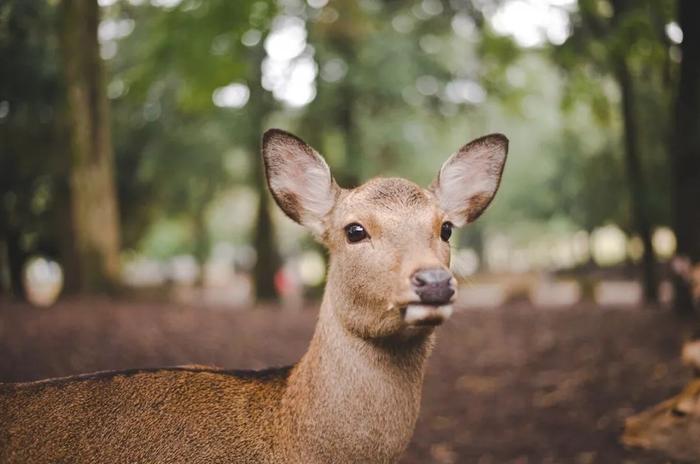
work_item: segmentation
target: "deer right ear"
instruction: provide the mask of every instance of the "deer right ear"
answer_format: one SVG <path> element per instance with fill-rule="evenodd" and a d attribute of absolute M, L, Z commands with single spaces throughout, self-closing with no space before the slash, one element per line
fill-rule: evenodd
<path fill-rule="evenodd" d="M 267 181 L 274 198 L 285 214 L 298 223 L 308 228 L 318 237 L 323 233 L 323 220 L 333 207 L 340 190 L 332 177 L 328 166 L 320 154 L 296 136 L 279 129 L 270 129 L 264 133 L 262 150 Z"/>

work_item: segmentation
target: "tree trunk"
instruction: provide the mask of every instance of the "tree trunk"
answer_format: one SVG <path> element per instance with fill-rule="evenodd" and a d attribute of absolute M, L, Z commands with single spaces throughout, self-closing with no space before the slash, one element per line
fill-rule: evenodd
<path fill-rule="evenodd" d="M 281 261 L 276 244 L 274 224 L 272 219 L 270 195 L 267 191 L 266 183 L 262 166 L 260 141 L 262 136 L 262 119 L 260 119 L 260 137 L 256 137 L 256 142 L 252 147 L 254 155 L 254 180 L 259 199 L 257 211 L 253 243 L 256 253 L 256 262 L 253 272 L 253 276 L 255 284 L 255 295 L 257 300 L 271 300 L 277 297 L 274 282 L 275 273 L 280 269 Z"/>
<path fill-rule="evenodd" d="M 625 162 L 630 192 L 630 199 L 635 232 L 639 235 L 643 245 L 642 270 L 642 278 L 645 301 L 655 304 L 658 300 L 658 283 L 656 273 L 656 262 L 652 242 L 651 224 L 649 218 L 646 198 L 647 192 L 645 188 L 644 178 L 639 155 L 638 142 L 638 131 L 636 119 L 633 80 L 628 66 L 623 56 L 619 61 L 616 73 L 622 96 L 622 113 L 624 125 L 624 140 Z"/>
<path fill-rule="evenodd" d="M 26 300 L 26 290 L 24 286 L 23 273 L 23 268 L 27 257 L 25 252 L 20 245 L 21 237 L 19 230 L 15 229 L 9 229 L 6 236 L 7 250 L 7 263 L 9 276 L 10 290 L 13 296 L 17 299 L 22 300 Z"/>
<path fill-rule="evenodd" d="M 96 0 L 61 0 L 60 40 L 67 95 L 68 117 L 71 150 L 70 163 L 70 186 L 72 231 L 78 259 L 77 281 L 81 291 L 97 291 L 106 289 L 117 283 L 119 276 L 119 255 L 120 243 L 119 224 L 113 172 L 113 158 L 108 101 L 105 92 L 103 64 L 99 52 L 97 33 L 99 18 L 99 7 Z"/>
<path fill-rule="evenodd" d="M 253 242 L 257 257 L 253 273 L 256 300 L 271 300 L 277 297 L 274 282 L 275 273 L 279 270 L 281 263 L 276 241 L 274 225 L 271 212 L 272 203 L 267 188 L 261 153 L 261 142 L 267 116 L 273 108 L 272 96 L 261 87 L 261 65 L 265 55 L 265 51 L 261 44 L 253 49 L 251 55 L 251 64 L 253 70 L 249 83 L 250 90 L 249 109 L 248 114 L 250 126 L 250 136 L 248 140 L 247 147 L 252 157 L 253 176 L 252 181 L 259 198 L 256 219 Z"/>
<path fill-rule="evenodd" d="M 206 219 L 206 209 L 200 208 L 195 214 L 192 220 L 193 229 L 194 255 L 196 261 L 199 268 L 199 273 L 195 284 L 199 287 L 204 287 L 207 278 L 206 269 L 207 264 L 211 249 L 211 241 Z M 202 204 L 208 204 L 208 202 Z"/>
<path fill-rule="evenodd" d="M 677 254 L 688 257 L 693 263 L 700 263 L 700 209 L 697 204 L 700 199 L 700 31 L 697 26 L 700 19 L 700 3 L 696 0 L 678 0 L 678 16 L 683 35 L 683 41 L 681 45 L 682 58 L 678 88 L 675 105 L 675 128 L 670 154 L 673 171 L 672 188 L 672 206 L 674 226 L 677 239 Z M 690 314 L 693 310 L 692 298 L 687 283 L 681 279 L 675 279 L 674 286 L 675 291 L 674 310 L 680 314 Z"/>
<path fill-rule="evenodd" d="M 254 244 L 257 254 L 257 259 L 254 274 L 256 293 L 257 300 L 269 300 L 277 297 L 274 284 L 274 276 L 280 266 L 280 259 L 274 238 L 274 229 L 271 216 L 269 195 L 264 191 L 260 191 L 259 204 L 257 213 L 256 232 L 254 240 Z"/>
<path fill-rule="evenodd" d="M 358 136 L 356 128 L 355 113 L 356 96 L 352 84 L 346 82 L 341 89 L 341 98 L 342 104 L 340 110 L 340 123 L 343 130 L 344 140 L 344 162 L 340 170 L 336 173 L 337 179 L 341 186 L 348 188 L 352 188 L 358 186 L 360 182 L 361 161 L 360 157 L 360 140 Z"/>
<path fill-rule="evenodd" d="M 53 220 L 53 225 L 57 232 L 58 259 L 62 268 L 63 276 L 63 285 L 62 294 L 74 294 L 81 291 L 80 270 L 80 261 L 73 233 L 73 220 L 71 195 L 68 169 L 62 169 L 61 177 L 54 193 L 56 204 L 56 211 Z M 64 156 L 68 156 L 69 152 L 63 151 Z"/>
<path fill-rule="evenodd" d="M 6 254 L 7 247 L 6 242 L 2 235 L 0 235 L 0 301 L 2 301 L 3 296 L 6 296 L 10 294 L 10 289 L 9 272 Z"/>

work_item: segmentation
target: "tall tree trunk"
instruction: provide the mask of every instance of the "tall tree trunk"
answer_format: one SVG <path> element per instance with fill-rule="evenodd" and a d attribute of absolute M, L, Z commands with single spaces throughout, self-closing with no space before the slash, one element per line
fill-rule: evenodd
<path fill-rule="evenodd" d="M 247 145 L 252 157 L 253 177 L 252 181 L 259 198 L 255 226 L 253 243 L 257 257 L 253 273 L 253 277 L 255 285 L 255 295 L 257 300 L 271 300 L 277 297 L 274 282 L 275 273 L 279 270 L 281 263 L 276 241 L 274 224 L 272 220 L 271 209 L 272 205 L 266 183 L 261 153 L 261 143 L 266 119 L 273 107 L 272 96 L 261 87 L 261 65 L 265 55 L 265 51 L 261 44 L 253 49 L 251 55 L 251 62 L 254 67 L 249 84 L 250 88 L 249 111 L 250 134 Z"/>
<path fill-rule="evenodd" d="M 341 94 L 340 123 L 344 134 L 344 161 L 342 166 L 337 175 L 338 180 L 343 187 L 351 188 L 360 185 L 360 175 L 361 165 L 359 139 L 356 127 L 355 106 L 357 98 L 351 83 L 347 82 L 340 89 Z"/>
<path fill-rule="evenodd" d="M 639 155 L 638 140 L 638 129 L 636 119 L 635 97 L 632 77 L 628 66 L 623 56 L 619 61 L 616 73 L 622 96 L 622 113 L 624 125 L 624 140 L 625 162 L 629 186 L 634 228 L 639 235 L 643 245 L 642 270 L 643 289 L 645 301 L 654 303 L 658 301 L 658 283 L 656 273 L 656 261 L 653 250 L 651 225 L 648 213 L 647 191 L 645 187 L 644 177 Z"/>
<path fill-rule="evenodd" d="M 256 229 L 254 240 L 254 245 L 257 254 L 257 258 L 254 273 L 256 296 L 257 300 L 269 300 L 277 297 L 274 284 L 274 277 L 280 266 L 280 257 L 277 250 L 274 235 L 274 226 L 271 215 L 270 207 L 271 205 L 270 198 L 264 187 L 259 189 L 259 200 L 257 212 Z"/>
<path fill-rule="evenodd" d="M 16 298 L 22 300 L 26 300 L 26 290 L 24 286 L 23 273 L 24 264 L 27 257 L 25 252 L 21 246 L 21 235 L 18 229 L 11 228 L 7 232 L 6 240 L 7 246 L 7 260 L 11 293 Z"/>
<path fill-rule="evenodd" d="M 81 290 L 80 271 L 80 261 L 75 240 L 74 241 L 73 224 L 72 203 L 70 188 L 70 169 L 61 167 L 61 173 L 54 194 L 56 205 L 53 221 L 53 226 L 57 232 L 58 259 L 62 268 L 63 274 L 63 285 L 62 294 L 73 294 L 77 293 Z M 69 156 L 70 151 L 64 150 L 60 153 L 64 156 Z"/>
<path fill-rule="evenodd" d="M 6 248 L 7 250 L 6 242 L 2 235 L 0 235 L 0 302 L 4 296 L 9 295 L 10 293 L 9 271 L 8 266 L 6 254 Z"/>
<path fill-rule="evenodd" d="M 206 219 L 206 209 L 202 208 L 197 211 L 192 219 L 194 248 L 194 256 L 199 268 L 199 273 L 196 282 L 197 287 L 204 287 L 207 278 L 206 269 L 208 259 L 210 254 L 211 246 L 211 240 Z M 208 201 L 202 204 L 208 204 Z"/>
<path fill-rule="evenodd" d="M 119 275 L 119 255 L 120 243 L 119 224 L 113 172 L 114 168 L 108 100 L 105 92 L 103 63 L 100 56 L 97 32 L 99 21 L 99 7 L 96 0 L 61 0 L 60 39 L 67 94 L 68 124 L 72 151 L 70 159 L 70 182 L 72 229 L 79 265 L 77 280 L 82 291 L 100 291 L 117 283 Z"/>
<path fill-rule="evenodd" d="M 672 191 L 674 229 L 677 237 L 677 253 L 690 258 L 693 263 L 700 263 L 700 209 L 697 204 L 700 199 L 700 31 L 697 26 L 700 19 L 700 3 L 696 0 L 678 0 L 678 15 L 680 26 L 683 32 L 683 41 L 681 45 L 682 57 L 680 68 L 680 77 L 675 105 L 675 129 L 671 147 L 671 161 L 673 170 Z M 687 283 L 680 279 L 675 279 L 675 293 L 674 308 L 678 314 L 690 314 L 693 310 L 692 298 Z"/>

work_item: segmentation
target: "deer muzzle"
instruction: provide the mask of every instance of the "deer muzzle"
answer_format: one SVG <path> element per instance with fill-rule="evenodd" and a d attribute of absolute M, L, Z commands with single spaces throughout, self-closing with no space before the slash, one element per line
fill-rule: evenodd
<path fill-rule="evenodd" d="M 443 268 L 420 269 L 411 276 L 411 287 L 419 301 L 409 303 L 401 309 L 404 322 L 410 325 L 438 325 L 451 316 L 453 309 L 452 304 L 455 293 L 455 280 L 450 272 Z"/>
<path fill-rule="evenodd" d="M 454 284 L 454 280 L 451 273 L 445 269 L 441 268 L 436 268 L 432 269 L 424 269 L 416 271 L 411 277 L 412 289 L 419 298 L 422 304 L 438 306 L 444 305 L 450 303 L 455 293 Z"/>

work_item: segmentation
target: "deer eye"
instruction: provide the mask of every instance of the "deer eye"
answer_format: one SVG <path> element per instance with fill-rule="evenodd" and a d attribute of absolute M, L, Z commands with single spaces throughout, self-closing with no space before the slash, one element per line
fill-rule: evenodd
<path fill-rule="evenodd" d="M 682 418 L 687 416 L 688 414 L 687 412 L 674 407 L 674 408 L 671 409 L 671 415 L 678 418 Z"/>
<path fill-rule="evenodd" d="M 354 243 L 361 241 L 367 238 L 368 234 L 363 226 L 357 223 L 353 223 L 346 226 L 345 229 L 346 236 L 349 242 Z"/>
<path fill-rule="evenodd" d="M 441 229 L 440 236 L 443 241 L 448 242 L 452 234 L 452 231 L 453 225 L 451 222 L 447 221 L 442 224 Z"/>

